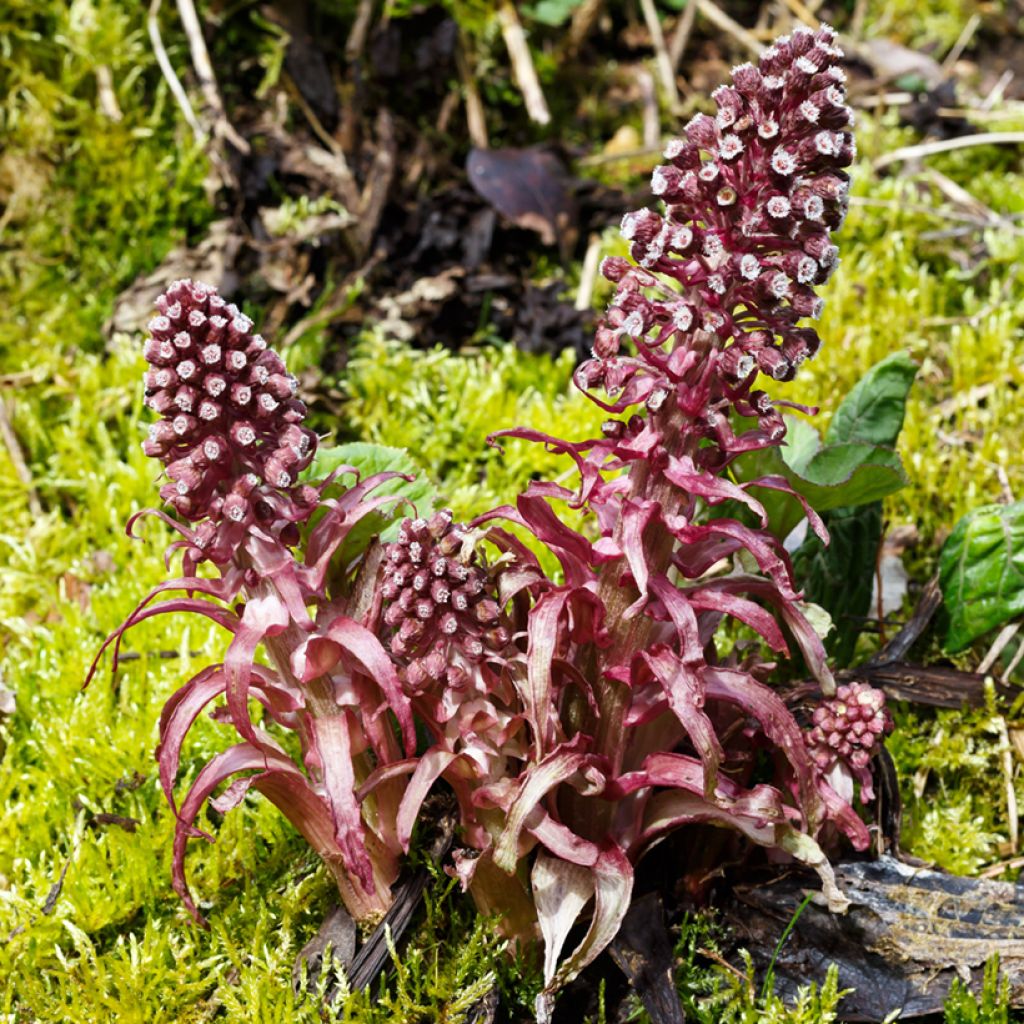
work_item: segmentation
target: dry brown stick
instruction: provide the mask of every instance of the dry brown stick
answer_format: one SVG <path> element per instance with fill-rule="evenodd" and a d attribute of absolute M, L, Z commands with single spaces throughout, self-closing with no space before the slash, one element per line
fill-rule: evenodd
<path fill-rule="evenodd" d="M 551 116 L 535 68 L 523 28 L 512 0 L 502 0 L 498 8 L 498 16 L 502 34 L 511 61 L 513 73 L 519 89 L 523 96 L 527 113 L 531 120 L 541 125 L 550 124 Z"/>
<path fill-rule="evenodd" d="M 372 19 L 374 5 L 373 0 L 360 0 L 355 19 L 345 45 L 345 58 L 350 62 L 357 60 L 364 51 Z"/>
<path fill-rule="evenodd" d="M 603 7 L 603 0 L 584 0 L 575 9 L 572 16 L 566 48 L 568 54 L 573 55 L 578 51 L 598 20 Z"/>
<path fill-rule="evenodd" d="M 286 70 L 283 76 L 290 97 L 300 109 L 314 133 L 327 148 L 336 156 L 345 159 L 344 151 L 340 143 L 327 131 L 306 99 L 290 74 Z"/>
<path fill-rule="evenodd" d="M 588 241 L 588 245 L 581 268 L 579 287 L 574 305 L 575 309 L 581 311 L 589 309 L 592 302 L 594 286 L 599 271 L 602 243 L 599 234 L 592 234 Z"/>
<path fill-rule="evenodd" d="M 26 490 L 29 507 L 34 516 L 38 517 L 43 514 L 43 508 L 34 485 L 32 474 L 25 460 L 20 443 L 14 430 L 5 402 L 0 398 L 0 436 L 7 450 L 11 462 L 17 476 L 24 486 Z"/>
<path fill-rule="evenodd" d="M 983 145 L 1000 145 L 1005 144 L 1020 145 L 1024 144 L 1024 131 L 1004 131 L 968 135 L 950 139 L 933 141 L 901 148 L 885 154 L 874 161 L 873 168 L 877 170 L 894 163 L 921 158 L 941 153 Z"/>
<path fill-rule="evenodd" d="M 815 30 L 820 27 L 820 20 L 799 0 L 783 0 L 786 7 L 802 22 Z"/>
<path fill-rule="evenodd" d="M 1021 662 L 1024 658 L 1024 641 L 1018 645 L 1017 649 L 1000 678 L 1000 683 L 1008 683 L 1011 676 Z"/>
<path fill-rule="evenodd" d="M 982 869 L 978 874 L 978 878 L 989 879 L 994 878 L 1007 871 L 1019 868 L 1024 867 L 1024 857 L 1015 857 L 997 862 Z"/>
<path fill-rule="evenodd" d="M 949 75 L 957 62 L 971 41 L 981 23 L 981 16 L 974 12 L 967 21 L 958 38 L 942 63 L 941 69 L 944 76 Z"/>
<path fill-rule="evenodd" d="M 226 113 L 193 0 L 175 0 L 189 44 L 192 60 L 212 121 L 213 133 L 216 138 L 229 142 L 242 154 L 250 153 L 249 143 L 232 127 Z"/>
<path fill-rule="evenodd" d="M 673 109 L 679 104 L 679 98 L 674 68 L 666 43 L 664 33 L 653 0 L 640 0 L 641 9 L 651 38 L 652 47 L 655 53 L 656 63 L 661 84 L 670 105 Z"/>
<path fill-rule="evenodd" d="M 1018 812 L 1014 781 L 1014 768 L 1013 753 L 1009 738 L 1007 724 L 1004 716 L 999 716 L 1001 766 L 1002 770 L 1006 800 L 1006 809 L 1008 824 L 1008 836 L 1010 844 L 1010 854 L 1016 854 L 1019 850 L 1019 831 Z"/>
<path fill-rule="evenodd" d="M 678 69 L 681 59 L 691 35 L 697 11 L 696 0 L 687 0 L 686 6 L 677 21 L 668 45 L 669 57 L 673 70 Z"/>
<path fill-rule="evenodd" d="M 147 28 L 157 61 L 164 78 L 196 139 L 201 145 L 205 145 L 207 136 L 192 107 L 187 94 L 170 61 L 159 30 L 158 16 L 163 0 L 152 0 L 147 17 Z"/>
<path fill-rule="evenodd" d="M 720 30 L 730 35 L 745 48 L 758 57 L 763 53 L 765 46 L 751 33 L 729 16 L 710 0 L 696 0 L 699 12 L 704 17 Z"/>
<path fill-rule="evenodd" d="M 646 149 L 656 149 L 660 143 L 660 123 L 655 86 L 653 77 L 643 65 L 637 65 L 635 75 L 641 99 L 643 132 L 643 144 Z"/>
<path fill-rule="evenodd" d="M 1021 621 L 1006 624 L 999 632 L 977 669 L 978 674 L 984 675 L 988 673 L 1008 644 L 1019 631 L 1021 627 Z"/>
<path fill-rule="evenodd" d="M 484 108 L 474 75 L 471 70 L 461 38 L 455 50 L 456 65 L 462 87 L 466 114 L 468 133 L 473 146 L 479 149 L 487 149 L 489 145 Z"/>
<path fill-rule="evenodd" d="M 98 65 L 95 72 L 97 81 L 97 97 L 100 110 L 107 119 L 119 123 L 123 118 L 123 113 L 120 108 L 114 87 L 111 69 L 106 65 Z"/>
<path fill-rule="evenodd" d="M 396 171 L 397 146 L 391 112 L 383 106 L 378 113 L 376 124 L 376 152 L 363 189 L 359 212 L 359 221 L 356 227 L 356 237 L 363 253 L 368 251 L 380 222 Z"/>

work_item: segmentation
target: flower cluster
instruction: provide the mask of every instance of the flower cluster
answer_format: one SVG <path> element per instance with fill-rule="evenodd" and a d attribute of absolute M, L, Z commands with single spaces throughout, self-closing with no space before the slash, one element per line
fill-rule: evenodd
<path fill-rule="evenodd" d="M 294 486 L 299 472 L 311 462 L 318 441 L 314 432 L 302 426 L 307 410 L 295 396 L 296 382 L 260 334 L 253 333 L 251 320 L 209 286 L 184 279 L 173 283 L 157 301 L 159 315 L 151 320 L 144 353 L 150 367 L 145 376 L 146 404 L 161 416 L 142 445 L 146 454 L 163 462 L 169 482 L 161 488 L 160 495 L 183 519 L 207 522 L 198 534 L 201 548 L 223 553 L 223 546 L 213 543 L 221 522 L 245 526 L 254 519 L 302 518 L 302 512 L 288 516 L 287 501 L 296 502 L 307 514 L 315 495 Z"/>
<path fill-rule="evenodd" d="M 664 215 L 648 209 L 626 215 L 621 225 L 637 267 L 620 258 L 606 259 L 602 271 L 619 287 L 604 323 L 597 333 L 594 361 L 582 367 L 580 380 L 589 388 L 601 384 L 611 395 L 656 404 L 693 367 L 681 342 L 703 332 L 718 350 L 712 369 L 726 383 L 725 397 L 745 415 L 758 416 L 771 439 L 780 437 L 781 419 L 762 392 L 749 392 L 758 371 L 776 380 L 791 380 L 801 362 L 814 355 L 821 343 L 815 331 L 797 321 L 821 316 L 823 302 L 813 290 L 829 278 L 838 263 L 838 251 L 829 234 L 842 223 L 848 203 L 848 177 L 843 169 L 853 159 L 852 113 L 846 104 L 835 32 L 824 26 L 815 33 L 800 28 L 765 51 L 757 68 L 748 63 L 734 69 L 732 84 L 716 89 L 717 116 L 697 115 L 685 129 L 686 138 L 671 141 L 664 152 L 669 163 L 654 170 L 651 190 L 667 205 Z M 727 425 L 716 408 L 707 409 L 709 432 L 728 443 Z M 624 337 L 637 345 L 636 360 L 617 358 Z M 659 286 L 658 277 L 669 278 L 672 284 Z"/>
<path fill-rule="evenodd" d="M 413 690 L 420 690 L 429 683 L 445 678 L 449 685 L 457 685 L 465 671 L 457 662 L 467 659 L 476 662 L 489 652 L 499 652 L 509 643 L 509 632 L 499 623 L 500 607 L 491 594 L 487 573 L 475 560 L 466 531 L 453 522 L 451 513 L 444 509 L 428 519 L 406 519 L 401 523 L 398 540 L 386 546 L 381 593 L 388 605 L 383 621 L 394 630 L 389 646 L 396 657 L 407 659 L 406 679 Z"/>
<path fill-rule="evenodd" d="M 893 721 L 887 708 L 884 692 L 859 681 L 838 687 L 834 697 L 826 700 L 814 710 L 812 718 L 813 726 L 808 735 L 807 742 L 816 763 L 823 772 L 830 772 L 838 765 L 848 770 L 861 784 L 861 798 L 868 801 L 874 795 L 869 764 L 878 752 L 885 735 L 893 729 Z"/>

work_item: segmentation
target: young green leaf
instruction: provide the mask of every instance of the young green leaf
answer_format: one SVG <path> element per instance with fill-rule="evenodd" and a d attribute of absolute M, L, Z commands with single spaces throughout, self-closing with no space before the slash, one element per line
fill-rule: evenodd
<path fill-rule="evenodd" d="M 946 640 L 947 651 L 958 652 L 982 635 L 1024 612 L 1024 501 L 1007 505 L 988 505 L 975 510 L 960 520 L 944 545 L 940 558 L 940 584 L 950 619 Z"/>
<path fill-rule="evenodd" d="M 848 394 L 834 414 L 825 436 L 825 442 L 829 445 L 847 442 L 857 442 L 894 447 L 903 425 L 907 398 L 919 366 L 904 352 L 896 352 L 874 365 Z"/>

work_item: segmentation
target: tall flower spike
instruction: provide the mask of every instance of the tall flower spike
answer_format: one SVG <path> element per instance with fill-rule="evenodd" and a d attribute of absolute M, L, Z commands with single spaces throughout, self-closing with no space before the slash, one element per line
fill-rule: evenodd
<path fill-rule="evenodd" d="M 150 367 L 145 376 L 146 404 L 160 415 L 143 444 L 144 453 L 163 462 L 169 480 L 159 494 L 182 517 L 191 521 L 208 520 L 209 526 L 195 535 L 206 539 L 205 552 L 214 562 L 230 556 L 230 547 L 210 543 L 217 527 L 245 526 L 254 520 L 297 520 L 311 509 L 309 494 L 294 486 L 299 472 L 311 462 L 318 441 L 314 432 L 304 427 L 305 406 L 295 398 L 296 383 L 280 358 L 253 329 L 252 321 L 220 296 L 212 286 L 180 279 L 156 300 L 159 315 L 151 320 L 144 352 Z"/>
<path fill-rule="evenodd" d="M 616 398 L 623 387 L 617 357 L 622 334 L 643 342 L 628 377 L 656 377 L 659 386 L 671 388 L 691 366 L 682 355 L 667 357 L 660 349 L 675 351 L 692 346 L 697 332 L 713 335 L 715 347 L 732 353 L 716 363 L 733 403 L 745 401 L 758 371 L 778 380 L 788 380 L 820 344 L 814 329 L 796 326 L 803 317 L 819 318 L 823 304 L 813 290 L 830 276 L 838 263 L 829 233 L 841 224 L 848 204 L 848 178 L 843 169 L 853 160 L 852 112 L 846 103 L 835 32 L 825 25 L 815 33 L 801 29 L 764 51 L 758 67 L 746 63 L 732 70 L 732 84 L 714 92 L 718 116 L 697 115 L 687 126 L 684 139 L 671 140 L 664 153 L 669 163 L 654 169 L 651 191 L 667 205 L 664 217 L 649 210 L 628 214 L 622 224 L 636 268 L 621 259 L 606 260 L 602 271 L 620 286 L 594 346 L 598 364 L 582 371 L 586 386 L 601 384 Z M 774 408 L 753 409 L 768 428 L 769 440 L 781 440 Z M 658 275 L 673 279 L 667 290 L 656 285 Z M 633 394 L 658 390 L 633 383 Z"/>

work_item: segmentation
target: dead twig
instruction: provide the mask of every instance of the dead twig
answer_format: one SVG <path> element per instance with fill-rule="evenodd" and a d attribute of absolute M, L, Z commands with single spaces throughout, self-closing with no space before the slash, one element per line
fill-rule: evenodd
<path fill-rule="evenodd" d="M 958 38 L 943 61 L 941 68 L 944 76 L 948 76 L 973 38 L 982 20 L 979 14 L 974 12 L 965 24 Z"/>
<path fill-rule="evenodd" d="M 39 517 L 43 515 L 43 508 L 35 488 L 32 474 L 25 460 L 21 446 L 13 427 L 5 402 L 0 398 L 0 438 L 6 448 L 13 467 L 18 478 L 25 487 L 30 510 L 34 516 Z"/>
<path fill-rule="evenodd" d="M 551 116 L 533 62 L 523 28 L 512 0 L 502 0 L 498 8 L 498 16 L 502 34 L 511 61 L 513 73 L 519 89 L 523 96 L 527 113 L 531 120 L 541 125 L 550 124 Z"/>
<path fill-rule="evenodd" d="M 367 252 L 377 231 L 396 171 L 397 146 L 392 115 L 386 107 L 382 107 L 378 113 L 376 125 L 377 143 L 373 161 L 364 185 L 358 214 L 359 220 L 355 230 L 355 237 L 362 253 Z"/>
<path fill-rule="evenodd" d="M 344 160 L 345 156 L 342 146 L 325 128 L 295 82 L 291 75 L 285 70 L 283 77 L 290 97 L 297 105 L 316 136 L 336 156 Z"/>
<path fill-rule="evenodd" d="M 215 138 L 228 142 L 239 152 L 246 155 L 250 153 L 249 143 L 232 127 L 226 113 L 193 0 L 175 0 L 184 30 L 189 43 L 192 60 L 212 123 L 212 132 Z"/>
<path fill-rule="evenodd" d="M 723 11 L 711 0 L 695 0 L 699 13 L 721 31 L 731 36 L 746 49 L 756 56 L 760 57 L 766 47 L 757 38 Z"/>
<path fill-rule="evenodd" d="M 686 6 L 679 17 L 673 30 L 672 36 L 668 46 L 669 57 L 673 71 L 677 69 L 691 35 L 697 12 L 696 0 L 687 0 Z"/>
<path fill-rule="evenodd" d="M 347 61 L 352 62 L 358 59 L 364 51 L 372 19 L 374 5 L 373 0 L 360 0 L 357 10 L 356 16 L 345 45 L 345 57 Z"/>
<path fill-rule="evenodd" d="M 1006 69 L 999 78 L 991 90 L 982 101 L 978 109 L 986 112 L 991 111 L 993 107 L 1001 101 L 1007 88 L 1014 78 L 1014 71 L 1011 69 Z"/>
<path fill-rule="evenodd" d="M 873 169 L 877 170 L 895 163 L 919 159 L 941 153 L 984 145 L 1024 145 L 1024 131 L 1004 131 L 968 135 L 950 139 L 933 141 L 901 148 L 882 155 L 873 162 Z"/>
<path fill-rule="evenodd" d="M 978 878 L 989 879 L 994 878 L 1008 871 L 1024 867 L 1024 857 L 1013 857 L 1008 859 L 999 861 L 982 869 L 978 874 Z"/>
<path fill-rule="evenodd" d="M 1013 751 L 1011 746 L 1005 717 L 999 716 L 999 749 L 1006 801 L 1006 808 L 1008 827 L 1008 835 L 1011 854 L 1016 854 L 1019 849 L 1019 828 L 1018 811 L 1014 781 L 1014 770 Z"/>
<path fill-rule="evenodd" d="M 147 17 L 147 26 L 150 39 L 160 70 L 197 141 L 201 145 L 205 145 L 207 136 L 192 107 L 187 94 L 171 63 L 160 34 L 158 16 L 163 0 L 152 0 Z"/>
<path fill-rule="evenodd" d="M 784 4 L 798 19 L 811 28 L 817 30 L 820 26 L 820 21 L 810 9 L 799 0 L 783 0 Z"/>
<path fill-rule="evenodd" d="M 123 113 L 120 108 L 117 98 L 110 69 L 107 65 L 98 65 L 95 72 L 97 81 L 97 98 L 100 110 L 107 119 L 119 123 L 123 118 Z"/>
<path fill-rule="evenodd" d="M 969 213 L 993 226 L 1009 226 L 1005 219 L 963 187 L 942 173 L 932 168 L 926 168 L 925 175 L 939 190 L 946 198 Z"/>
<path fill-rule="evenodd" d="M 570 25 L 566 49 L 567 54 L 571 56 L 576 54 L 596 23 L 603 8 L 603 0 L 583 0 L 573 13 Z"/>
<path fill-rule="evenodd" d="M 640 0 L 641 10 L 650 35 L 662 88 L 672 109 L 678 107 L 679 97 L 675 76 L 674 65 L 667 47 L 663 30 L 653 0 Z"/>
<path fill-rule="evenodd" d="M 1019 631 L 1022 623 L 1018 621 L 1007 624 L 999 632 L 979 666 L 977 670 L 978 674 L 983 675 L 987 674 L 1009 643 Z"/>
<path fill-rule="evenodd" d="M 660 120 L 653 77 L 643 65 L 637 65 L 635 75 L 641 100 L 644 148 L 655 149 L 660 146 Z"/>
<path fill-rule="evenodd" d="M 581 311 L 589 309 L 593 298 L 594 285 L 599 272 L 602 243 L 599 235 L 593 233 L 588 240 L 588 245 L 581 268 L 579 287 L 574 305 L 575 309 Z"/>
<path fill-rule="evenodd" d="M 472 145 L 478 149 L 489 149 L 489 143 L 484 108 L 475 77 L 472 72 L 461 36 L 459 42 L 455 49 L 455 57 L 458 74 L 462 86 L 466 115 L 468 132 Z"/>

